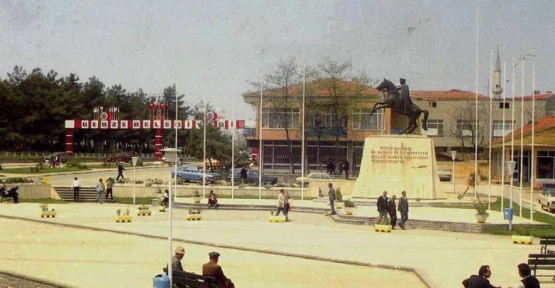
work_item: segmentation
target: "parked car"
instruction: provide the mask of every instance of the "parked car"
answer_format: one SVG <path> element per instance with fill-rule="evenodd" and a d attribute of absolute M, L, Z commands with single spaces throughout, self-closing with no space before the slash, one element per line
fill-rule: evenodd
<path fill-rule="evenodd" d="M 538 197 L 538 201 L 540 204 L 542 209 L 546 209 L 547 211 L 554 212 L 555 210 L 555 189 L 545 189 L 543 193 L 539 196 Z"/>
<path fill-rule="evenodd" d="M 314 172 L 316 173 L 311 173 L 302 177 L 297 177 L 295 181 L 295 182 L 300 183 L 305 183 L 305 185 L 309 184 L 311 180 L 333 179 L 332 178 L 328 173 L 318 172 Z"/>
<path fill-rule="evenodd" d="M 206 183 L 212 183 L 214 180 L 214 176 L 207 174 L 209 173 L 206 174 L 199 172 L 197 167 L 196 166 L 186 165 L 187 166 L 182 166 L 177 168 L 177 179 L 181 179 L 186 182 L 192 182 L 190 181 L 202 183 L 204 178 L 206 179 Z M 172 171 L 172 177 L 176 177 L 176 170 Z"/>
<path fill-rule="evenodd" d="M 113 163 L 123 162 L 126 163 L 130 163 L 132 159 L 132 154 L 128 153 L 120 153 L 116 154 L 112 154 L 112 155 L 106 157 L 106 162 Z"/>
<path fill-rule="evenodd" d="M 247 170 L 247 174 L 246 183 L 249 184 L 253 183 L 258 185 L 259 181 L 259 175 L 258 171 L 254 170 Z M 265 184 L 270 184 L 275 185 L 277 182 L 277 177 L 271 176 L 264 176 L 263 174 L 262 179 L 262 183 Z M 236 183 L 239 183 L 241 181 L 240 176 L 241 169 L 237 167 L 234 171 L 235 176 L 234 178 Z M 231 171 L 229 171 L 226 175 L 226 179 L 231 182 Z"/>
<path fill-rule="evenodd" d="M 440 167 L 442 166 L 438 167 L 437 168 L 440 181 L 447 182 L 451 181 L 452 176 L 451 173 L 451 169 L 448 167 Z"/>
<path fill-rule="evenodd" d="M 209 171 L 209 167 L 207 165 L 206 170 L 206 174 L 211 175 L 213 176 L 213 180 L 216 181 L 221 179 L 221 175 L 220 173 L 214 172 Z M 202 173 L 204 168 L 203 166 L 184 165 L 183 167 L 189 167 L 190 170 L 194 172 Z"/>

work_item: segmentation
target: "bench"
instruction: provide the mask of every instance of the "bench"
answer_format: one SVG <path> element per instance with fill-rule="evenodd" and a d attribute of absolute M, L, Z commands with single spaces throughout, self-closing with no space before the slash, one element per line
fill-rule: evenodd
<path fill-rule="evenodd" d="M 174 270 L 172 273 L 173 281 L 171 282 L 179 287 L 198 288 L 218 288 L 217 280 L 213 277 L 199 275 L 192 273 L 185 272 Z"/>
<path fill-rule="evenodd" d="M 537 277 L 537 270 L 555 270 L 555 254 L 529 254 L 528 264 L 530 267 L 534 272 L 533 276 Z M 548 276 L 553 276 L 553 274 L 552 274 Z M 543 276 L 547 276 L 545 275 L 540 275 Z"/>
<path fill-rule="evenodd" d="M 542 254 L 547 254 L 549 245 L 555 245 L 555 236 L 541 236 L 540 239 L 540 245 L 542 245 L 540 252 Z"/>

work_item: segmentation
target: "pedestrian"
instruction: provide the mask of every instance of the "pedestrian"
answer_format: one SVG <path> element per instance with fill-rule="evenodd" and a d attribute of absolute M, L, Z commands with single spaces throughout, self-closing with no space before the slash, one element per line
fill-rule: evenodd
<path fill-rule="evenodd" d="M 331 211 L 331 215 L 335 215 L 336 214 L 334 204 L 335 198 L 336 200 L 335 190 L 333 187 L 332 183 L 329 183 L 328 185 L 329 189 L 328 194 L 329 199 L 332 212 Z"/>
<path fill-rule="evenodd" d="M 382 197 L 381 195 L 378 199 L 377 205 L 377 209 L 379 213 L 379 220 L 380 222 L 387 219 L 388 209 L 388 202 L 387 191 L 384 191 Z"/>
<path fill-rule="evenodd" d="M 99 200 L 101 205 L 103 202 L 102 200 L 104 195 L 105 187 L 103 183 L 102 179 L 99 179 L 99 181 L 97 184 L 96 188 L 97 196 L 95 202 L 99 202 Z"/>
<path fill-rule="evenodd" d="M 123 177 L 123 172 L 125 169 L 123 166 L 122 162 L 119 162 L 118 169 L 118 175 L 116 179 L 116 181 L 119 181 L 120 176 L 123 180 L 125 180 L 124 175 Z"/>
<path fill-rule="evenodd" d="M 216 252 L 210 252 L 209 255 L 210 260 L 208 263 L 204 264 L 202 268 L 202 272 L 203 276 L 210 276 L 215 278 L 217 282 L 218 288 L 235 288 L 234 284 L 231 280 L 226 277 L 221 266 L 218 265 L 219 259 L 220 254 Z"/>
<path fill-rule="evenodd" d="M 217 199 L 216 195 L 213 190 L 210 190 L 210 192 L 208 202 L 208 207 L 209 209 L 213 207 L 216 208 L 218 207 L 217 202 L 218 202 Z"/>
<path fill-rule="evenodd" d="M 391 223 L 392 229 L 396 229 L 394 228 L 395 226 L 397 221 L 396 210 L 396 205 L 395 201 L 396 199 L 396 195 L 393 195 L 389 201 L 387 206 L 388 208 L 388 213 L 391 220 Z"/>
<path fill-rule="evenodd" d="M 399 201 L 398 211 L 400 211 L 401 215 L 401 221 L 399 227 L 400 225 L 401 229 L 405 230 L 405 224 L 408 219 L 409 206 L 407 197 L 406 196 L 406 191 L 402 191 L 402 196 Z"/>
<path fill-rule="evenodd" d="M 331 175 L 333 174 L 335 167 L 333 166 L 335 166 L 331 157 L 330 159 L 329 157 L 328 162 L 326 167 L 327 169 L 327 173 Z"/>
<path fill-rule="evenodd" d="M 108 199 L 108 195 L 110 195 L 111 200 L 113 203 L 113 186 L 115 182 L 113 178 L 110 177 L 107 181 L 106 188 L 106 193 L 105 198 L 106 202 Z"/>
<path fill-rule="evenodd" d="M 280 189 L 280 194 L 278 194 L 278 202 L 277 211 L 275 215 L 278 216 L 282 211 L 286 218 L 286 221 L 288 221 L 288 214 L 286 202 L 285 190 L 284 189 Z"/>
<path fill-rule="evenodd" d="M 77 177 L 75 177 L 73 183 L 72 182 L 72 187 L 74 194 L 74 201 L 77 201 L 78 197 L 79 199 L 79 194 L 81 186 L 81 184 Z"/>
<path fill-rule="evenodd" d="M 522 263 L 517 266 L 518 268 L 520 277 L 522 278 L 520 282 L 511 287 L 512 288 L 540 288 L 540 286 L 539 282 L 536 277 L 535 277 L 531 275 L 531 270 L 529 265 L 525 263 Z"/>
<path fill-rule="evenodd" d="M 175 248 L 175 256 L 172 257 L 172 270 L 175 271 L 180 271 L 185 272 L 182 266 L 181 260 L 183 259 L 185 254 L 185 250 L 183 247 L 179 246 Z"/>
<path fill-rule="evenodd" d="M 183 163 L 183 161 L 181 157 L 180 157 L 178 161 L 178 167 L 181 167 Z"/>
<path fill-rule="evenodd" d="M 467 279 L 462 282 L 463 286 L 466 288 L 496 288 L 496 286 L 491 285 L 488 279 L 489 278 L 491 277 L 491 270 L 489 266 L 488 265 L 484 265 L 480 267 L 478 275 L 472 275 Z M 498 288 L 502 287 L 498 286 Z"/>
<path fill-rule="evenodd" d="M 247 166 L 243 166 L 243 167 L 240 172 L 240 175 L 241 183 L 244 184 L 246 183 L 248 176 L 247 170 Z"/>
<path fill-rule="evenodd" d="M 344 164 L 345 178 L 346 179 L 348 179 L 349 175 L 350 165 L 349 167 L 350 163 L 346 160 L 342 163 Z"/>
<path fill-rule="evenodd" d="M 164 207 L 169 207 L 169 193 L 168 189 L 165 189 L 163 197 L 163 201 L 162 202 Z"/>
<path fill-rule="evenodd" d="M 343 173 L 344 167 L 344 163 L 345 162 L 341 161 L 339 163 L 339 170 L 338 175 L 341 175 Z"/>

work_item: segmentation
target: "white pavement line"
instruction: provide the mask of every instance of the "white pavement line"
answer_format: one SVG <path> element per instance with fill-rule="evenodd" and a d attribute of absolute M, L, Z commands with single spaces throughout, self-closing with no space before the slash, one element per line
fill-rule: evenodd
<path fill-rule="evenodd" d="M 375 264 L 357 261 L 353 261 L 302 254 L 282 252 L 278 251 L 250 248 L 240 246 L 212 243 L 208 242 L 191 240 L 180 238 L 173 238 L 174 241 L 198 245 L 223 248 L 228 249 L 274 255 L 297 258 L 348 265 L 395 270 L 410 272 L 414 273 L 418 278 L 426 287 L 431 288 L 432 287 L 419 270 L 409 267 L 381 264 Z M 0 215 L 0 218 L 25 221 L 51 225 L 62 227 L 113 233 L 118 234 L 136 236 L 153 239 L 162 240 L 166 240 L 166 237 L 144 234 L 133 232 L 113 230 L 65 223 L 54 223 L 40 220 L 14 216 Z"/>
<path fill-rule="evenodd" d="M 6 275 L 11 277 L 18 278 L 42 284 L 56 287 L 61 288 L 74 288 L 73 286 L 69 286 L 65 284 L 59 283 L 51 280 L 41 279 L 30 276 L 20 274 L 3 270 L 0 270 L 0 274 Z"/>

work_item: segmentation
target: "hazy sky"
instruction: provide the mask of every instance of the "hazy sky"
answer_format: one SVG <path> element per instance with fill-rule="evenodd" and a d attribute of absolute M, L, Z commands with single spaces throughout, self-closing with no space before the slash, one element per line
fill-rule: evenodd
<path fill-rule="evenodd" d="M 300 64 L 315 65 L 326 57 L 343 61 L 352 61 L 353 71 L 364 70 L 372 77 L 407 78 L 411 90 L 440 90 L 457 89 L 475 91 L 476 25 L 476 7 L 479 6 L 480 24 L 480 92 L 485 93 L 490 63 L 490 50 L 500 45 L 502 61 L 507 59 L 507 72 L 511 78 L 511 57 L 537 49 L 537 73 L 536 90 L 555 90 L 553 79 L 555 72 L 555 1 L 426 1 L 370 1 L 356 0 L 334 1 L 317 0 L 309 1 L 247 1 L 167 1 L 113 1 L 65 1 L 0 0 L 0 77 L 5 78 L 15 65 L 21 65 L 29 71 L 37 66 L 45 70 L 53 69 L 64 76 L 74 71 L 84 81 L 95 75 L 108 86 L 121 83 L 128 92 L 143 88 L 146 93 L 161 93 L 164 87 L 175 83 L 179 92 L 186 94 L 187 103 L 193 105 L 204 96 L 227 111 L 231 111 L 232 83 L 236 84 L 236 118 L 248 119 L 253 117 L 253 111 L 238 95 L 252 88 L 245 82 L 273 69 L 277 60 L 295 56 Z M 520 64 L 517 76 L 517 95 L 520 94 Z M 530 60 L 526 65 L 528 80 L 532 76 Z M 531 94 L 531 80 L 527 82 L 527 94 Z"/>

